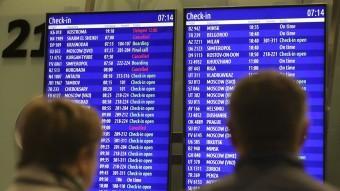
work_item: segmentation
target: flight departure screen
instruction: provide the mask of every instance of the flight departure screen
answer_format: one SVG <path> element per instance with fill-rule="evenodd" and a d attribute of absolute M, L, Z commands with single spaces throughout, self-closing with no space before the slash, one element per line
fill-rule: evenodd
<path fill-rule="evenodd" d="M 218 179 L 233 172 L 238 157 L 230 143 L 230 135 L 226 122 L 229 114 L 228 109 L 229 99 L 236 83 L 239 79 L 256 73 L 261 70 L 273 69 L 296 79 L 303 89 L 308 93 L 309 117 L 311 121 L 310 131 L 300 157 L 304 161 L 306 172 L 322 181 L 324 176 L 324 105 L 325 73 L 325 24 L 326 10 L 324 5 L 309 6 L 261 7 L 189 9 L 185 9 L 185 87 L 186 91 L 185 96 L 186 111 L 185 126 L 186 137 L 185 168 L 185 188 L 191 190 L 200 187 L 200 185 L 212 183 Z"/>
<path fill-rule="evenodd" d="M 168 190 L 168 176 L 169 141 L 171 117 L 172 83 L 172 75 L 174 40 L 174 33 L 175 11 L 164 11 L 114 12 L 97 13 L 47 14 L 47 47 L 45 77 L 45 92 L 48 98 L 54 98 L 65 97 L 82 104 L 96 108 L 102 119 L 102 127 L 104 131 L 98 154 L 98 165 L 97 172 L 91 191 L 108 191 L 141 190 L 164 191 Z"/>

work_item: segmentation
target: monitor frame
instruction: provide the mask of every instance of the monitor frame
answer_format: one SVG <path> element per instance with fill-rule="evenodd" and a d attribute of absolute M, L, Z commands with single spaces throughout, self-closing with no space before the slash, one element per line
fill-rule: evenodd
<path fill-rule="evenodd" d="M 172 180 L 171 175 L 172 175 L 171 171 L 172 163 L 171 159 L 172 149 L 172 141 L 171 143 L 172 138 L 173 122 L 174 114 L 173 116 L 174 108 L 174 89 L 175 91 L 174 82 L 175 71 L 176 45 L 176 38 L 177 16 L 177 9 L 165 9 L 163 10 L 143 10 L 121 11 L 106 11 L 84 12 L 60 12 L 54 13 L 50 12 L 46 13 L 45 18 L 45 31 L 44 35 L 45 35 L 44 43 L 45 47 L 44 52 L 45 57 L 44 58 L 44 74 L 43 91 L 43 95 L 46 96 L 47 78 L 48 68 L 48 52 L 49 48 L 48 43 L 49 42 L 48 37 L 48 18 L 53 15 L 62 15 L 66 14 L 71 15 L 80 15 L 103 14 L 109 14 L 132 13 L 139 13 L 141 14 L 146 12 L 149 13 L 154 13 L 171 12 L 174 17 L 173 24 L 172 29 L 173 27 L 172 44 L 172 55 L 171 82 L 170 81 L 171 88 L 170 97 L 171 95 L 170 102 L 169 128 L 168 145 L 168 155 L 167 184 L 167 191 L 170 191 Z M 96 173 L 93 178 L 97 177 Z"/>
<path fill-rule="evenodd" d="M 184 101 L 183 114 L 183 141 L 184 139 L 183 148 L 184 157 L 183 168 L 183 185 L 184 190 L 187 190 L 187 176 L 186 178 L 187 170 L 186 171 L 187 163 L 187 146 L 186 142 L 187 126 L 186 110 L 187 106 L 187 98 L 186 100 L 187 92 L 187 76 L 186 78 L 187 70 L 187 66 L 186 59 L 187 61 L 186 48 L 186 37 L 187 31 L 186 20 L 186 12 L 193 10 L 221 10 L 223 9 L 227 11 L 229 9 L 245 9 L 268 8 L 279 8 L 300 7 L 304 7 L 323 6 L 325 10 L 325 14 L 324 35 L 324 51 L 323 86 L 324 86 L 323 93 L 323 167 L 323 177 L 322 179 L 325 183 L 326 179 L 326 174 L 327 146 L 328 118 L 327 120 L 328 112 L 328 98 L 327 93 L 329 82 L 327 76 L 329 67 L 328 60 L 328 55 L 329 53 L 327 43 L 328 45 L 328 5 L 325 3 L 314 3 L 310 4 L 306 4 L 298 5 L 300 4 L 278 5 L 274 5 L 252 6 L 229 6 L 207 7 L 188 7 L 184 8 L 183 15 L 183 77 L 183 97 Z"/>

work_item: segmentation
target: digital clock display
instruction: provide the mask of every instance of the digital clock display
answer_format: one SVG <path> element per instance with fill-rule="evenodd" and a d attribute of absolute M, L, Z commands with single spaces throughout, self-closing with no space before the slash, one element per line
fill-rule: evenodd
<path fill-rule="evenodd" d="M 174 19 L 174 14 L 159 14 L 157 18 L 159 22 L 173 21 Z"/>
<path fill-rule="evenodd" d="M 321 9 L 308 9 L 307 12 L 307 16 L 310 17 L 324 17 L 325 15 L 325 9 L 323 8 Z"/>

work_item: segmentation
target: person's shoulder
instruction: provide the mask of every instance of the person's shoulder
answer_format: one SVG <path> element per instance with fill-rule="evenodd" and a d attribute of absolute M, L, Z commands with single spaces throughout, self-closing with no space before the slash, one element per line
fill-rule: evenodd
<path fill-rule="evenodd" d="M 303 179 L 302 177 L 302 183 L 304 183 L 305 184 L 301 184 L 306 190 L 317 191 L 338 191 L 338 189 L 334 187 L 327 183 L 325 183 L 315 179 L 308 175 L 305 175 Z"/>
<path fill-rule="evenodd" d="M 299 186 L 298 187 L 299 190 L 304 189 L 302 190 L 311 191 L 339 191 L 338 189 L 326 183 L 323 183 L 315 180 L 311 178 L 309 181 L 305 181 L 301 182 Z"/>
<path fill-rule="evenodd" d="M 336 191 L 338 190 L 334 187 L 333 187 L 326 183 L 324 183 L 312 177 L 302 170 L 285 168 L 281 169 L 279 168 L 275 170 L 277 171 L 270 174 L 270 175 L 266 180 L 270 183 L 266 183 L 262 182 L 263 184 L 267 184 L 267 187 L 272 188 L 280 188 L 283 190 L 295 190 L 316 191 Z"/>
<path fill-rule="evenodd" d="M 301 170 L 290 169 L 284 168 L 277 168 L 277 169 L 263 174 L 257 173 L 251 173 L 239 175 L 233 174 L 224 178 L 223 178 L 212 184 L 206 185 L 196 191 L 237 191 L 248 190 L 271 191 L 281 191 L 285 190 L 298 191 L 304 190 L 305 191 L 339 191 L 334 187 L 322 182 L 318 181 L 311 177 Z"/>
<path fill-rule="evenodd" d="M 19 184 L 12 184 L 5 190 L 8 191 L 69 191 L 65 188 L 61 187 L 57 187 L 45 186 L 37 185 Z"/>
<path fill-rule="evenodd" d="M 338 191 L 340 190 L 326 183 L 323 185 L 325 191 Z"/>
<path fill-rule="evenodd" d="M 39 165 L 28 165 L 17 169 L 14 177 L 12 182 L 9 186 L 6 191 L 66 191 L 71 190 L 66 187 L 62 185 L 58 182 L 59 180 L 48 170 L 44 167 Z"/>

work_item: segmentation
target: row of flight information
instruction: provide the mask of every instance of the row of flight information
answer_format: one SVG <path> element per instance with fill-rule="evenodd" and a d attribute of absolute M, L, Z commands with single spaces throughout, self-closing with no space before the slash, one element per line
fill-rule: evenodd
<path fill-rule="evenodd" d="M 326 9 L 324 5 L 306 5 L 300 6 L 184 9 L 184 61 L 177 63 L 174 59 L 175 44 L 176 12 L 172 10 L 81 13 L 52 13 L 47 15 L 47 25 L 44 92 L 49 99 L 64 97 L 81 104 L 94 107 L 102 118 L 103 133 L 98 154 L 98 167 L 91 191 L 117 191 L 140 190 L 169 191 L 170 179 L 170 170 L 172 114 L 177 108 L 172 104 L 173 96 L 173 83 L 177 75 L 173 70 L 175 64 L 182 66 L 186 74 L 183 81 L 184 91 L 184 120 L 183 129 L 185 133 L 184 174 L 184 186 L 186 190 L 194 190 L 205 184 L 209 184 L 226 175 L 232 173 L 238 157 L 229 140 L 230 136 L 227 125 L 229 97 L 239 79 L 262 70 L 273 69 L 296 79 L 308 95 L 309 115 L 311 126 L 307 140 L 300 157 L 304 162 L 307 172 L 322 181 L 324 177 L 324 162 L 325 38 L 325 27 Z"/>

